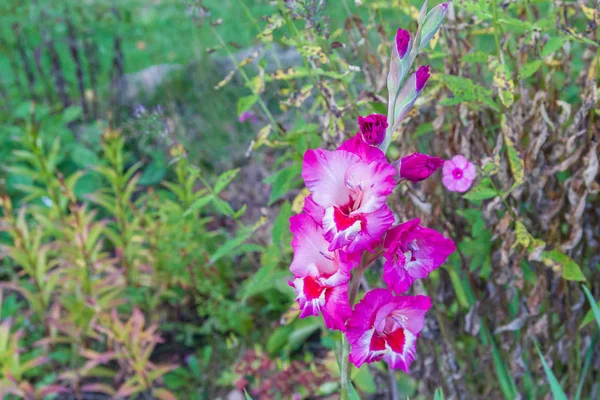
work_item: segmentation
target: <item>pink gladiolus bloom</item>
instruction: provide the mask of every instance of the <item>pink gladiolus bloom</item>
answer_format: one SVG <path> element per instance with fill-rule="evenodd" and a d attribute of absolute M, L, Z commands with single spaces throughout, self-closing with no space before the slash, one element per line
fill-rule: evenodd
<path fill-rule="evenodd" d="M 447 189 L 451 191 L 461 192 L 465 192 L 470 188 L 472 183 L 476 176 L 476 170 L 474 165 L 461 155 L 456 155 L 450 160 L 445 161 L 442 171 L 443 175 L 442 182 Z"/>
<path fill-rule="evenodd" d="M 397 32 L 395 39 L 399 57 L 401 59 L 403 59 L 407 52 L 410 41 L 410 33 L 407 31 L 400 28 Z"/>
<path fill-rule="evenodd" d="M 431 307 L 431 299 L 426 296 L 394 296 L 389 290 L 381 289 L 376 289 L 367 293 L 363 300 L 357 304 L 347 324 L 346 334 L 351 347 L 350 360 L 358 369 L 362 364 L 383 360 L 387 362 L 391 368 L 407 371 L 415 356 L 417 336 L 423 327 L 425 314 Z"/>
<path fill-rule="evenodd" d="M 304 155 L 302 173 L 306 186 L 311 193 L 313 202 L 324 210 L 321 222 L 326 240 L 330 243 L 328 251 L 344 248 L 349 254 L 371 249 L 395 220 L 391 212 L 385 204 L 387 196 L 393 191 L 395 170 L 386 160 L 382 151 L 365 143 L 358 135 L 347 141 L 337 150 L 331 151 L 321 149 L 309 150 Z M 311 216 L 319 213 L 311 211 Z"/>
<path fill-rule="evenodd" d="M 430 66 L 426 65 L 428 66 L 421 66 L 416 72 L 416 91 L 419 92 L 423 89 L 426 83 L 430 76 Z"/>
<path fill-rule="evenodd" d="M 300 317 L 317 316 L 322 313 L 326 327 L 332 329 L 345 330 L 344 324 L 351 313 L 351 309 L 348 303 L 347 289 L 350 278 L 350 269 L 355 266 L 355 262 L 342 251 L 332 252 L 328 250 L 329 243 L 324 239 L 321 227 L 307 214 L 303 213 L 290 218 L 291 230 L 294 235 L 291 243 L 294 251 L 294 256 L 290 269 L 295 277 L 290 284 L 295 290 L 301 312 Z"/>
<path fill-rule="evenodd" d="M 399 171 L 400 173 L 400 178 L 406 179 L 415 182 L 425 180 L 444 164 L 444 160 L 437 157 L 434 157 L 416 152 L 406 157 L 402 158 Z"/>
<path fill-rule="evenodd" d="M 391 290 L 398 294 L 405 292 L 415 280 L 425 278 L 434 270 L 444 263 L 449 255 L 455 251 L 455 245 L 453 241 L 445 237 L 436 231 L 419 225 L 420 220 L 417 218 L 394 227 L 388 231 L 384 243 L 386 249 L 383 279 Z"/>
<path fill-rule="evenodd" d="M 359 116 L 358 121 L 360 132 L 364 141 L 371 146 L 378 146 L 385 140 L 385 133 L 388 126 L 387 117 L 381 114 L 372 114 L 366 117 Z"/>

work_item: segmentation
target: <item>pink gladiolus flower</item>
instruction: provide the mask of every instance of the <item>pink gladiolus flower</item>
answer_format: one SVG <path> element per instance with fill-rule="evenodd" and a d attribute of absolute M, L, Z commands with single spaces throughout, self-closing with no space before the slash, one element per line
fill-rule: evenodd
<path fill-rule="evenodd" d="M 290 218 L 291 230 L 294 235 L 291 243 L 294 251 L 294 256 L 290 269 L 296 278 L 289 284 L 294 288 L 301 311 L 300 317 L 317 316 L 322 312 L 326 327 L 332 329 L 345 330 L 344 324 L 351 313 L 351 309 L 348 303 L 347 289 L 350 278 L 350 269 L 355 266 L 354 260 L 341 251 L 332 252 L 327 249 L 329 244 L 323 237 L 322 228 L 307 214 L 303 213 Z"/>
<path fill-rule="evenodd" d="M 434 270 L 444 263 L 449 255 L 455 251 L 455 245 L 453 241 L 445 237 L 436 231 L 419 225 L 420 220 L 417 218 L 399 225 L 389 230 L 384 241 L 384 246 L 386 250 L 384 255 L 386 260 L 384 267 L 383 279 L 391 290 L 398 294 L 405 292 L 415 280 L 425 278 Z"/>
<path fill-rule="evenodd" d="M 450 160 L 445 161 L 442 171 L 443 175 L 442 182 L 447 189 L 451 191 L 461 192 L 465 192 L 470 188 L 472 183 L 476 176 L 476 170 L 474 165 L 461 155 L 456 155 Z"/>
<path fill-rule="evenodd" d="M 417 152 L 403 158 L 402 158 L 399 170 L 400 174 L 400 178 L 406 179 L 415 182 L 425 180 L 444 164 L 444 160 L 437 157 L 433 157 L 426 154 L 421 154 Z"/>
<path fill-rule="evenodd" d="M 304 156 L 302 173 L 306 186 L 312 194 L 312 201 L 323 209 L 322 225 L 325 239 L 330 243 L 328 251 L 344 248 L 349 254 L 371 249 L 395 220 L 391 212 L 385 204 L 387 196 L 393 191 L 395 170 L 386 160 L 382 151 L 365 143 L 358 133 L 355 137 L 345 142 L 338 150 L 330 151 L 319 149 L 307 151 Z"/>
<path fill-rule="evenodd" d="M 385 140 L 385 133 L 388 126 L 387 117 L 381 114 L 372 114 L 366 117 L 359 116 L 358 121 L 360 132 L 365 143 L 372 146 L 378 146 Z"/>
<path fill-rule="evenodd" d="M 387 362 L 391 368 L 407 371 L 415 356 L 417 336 L 424 326 L 424 315 L 431 307 L 431 301 L 429 297 L 423 296 L 394 296 L 389 290 L 381 289 L 376 289 L 367 293 L 363 300 L 357 304 L 347 324 L 346 334 L 351 347 L 350 360 L 358 369 L 362 364 L 383 360 Z"/>
<path fill-rule="evenodd" d="M 395 39 L 396 44 L 398 53 L 400 59 L 403 59 L 407 52 L 411 37 L 409 32 L 400 28 L 397 32 Z"/>
<path fill-rule="evenodd" d="M 419 92 L 423 89 L 426 83 L 430 76 L 430 66 L 426 65 L 428 66 L 421 66 L 416 72 L 416 91 Z"/>

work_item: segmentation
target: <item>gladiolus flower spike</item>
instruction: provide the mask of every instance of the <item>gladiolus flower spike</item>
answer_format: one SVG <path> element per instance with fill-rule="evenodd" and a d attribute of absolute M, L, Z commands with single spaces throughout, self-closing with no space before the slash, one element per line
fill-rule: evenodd
<path fill-rule="evenodd" d="M 300 318 L 322 316 L 326 328 L 342 331 L 350 348 L 348 361 L 359 367 L 365 363 L 384 361 L 392 368 L 407 372 L 417 353 L 416 344 L 432 302 L 429 297 L 406 295 L 407 291 L 417 279 L 426 279 L 431 272 L 441 266 L 456 248 L 454 242 L 435 230 L 422 226 L 418 218 L 399 224 L 386 203 L 397 185 L 423 181 L 443 166 L 443 182 L 450 190 L 465 191 L 474 177 L 474 167 L 461 155 L 447 161 L 427 154 L 413 153 L 391 164 L 384 155 L 394 128 L 388 125 L 389 116 L 372 114 L 358 117 L 358 133 L 344 142 L 336 150 L 310 149 L 303 156 L 302 177 L 310 195 L 306 197 L 302 212 L 290 218 L 294 257 L 290 267 L 293 277 L 289 283 L 293 287 L 300 310 Z M 397 94 L 394 111 L 399 120 L 406 114 L 430 77 L 430 66 L 422 66 L 406 79 Z M 382 255 L 385 259 L 382 279 L 386 287 L 370 290 L 358 304 L 353 305 L 364 270 Z M 409 68 L 413 58 L 410 33 L 400 28 L 396 33 L 394 53 Z M 446 10 L 443 5 L 434 9 L 426 18 L 428 33 L 437 30 Z M 394 76 L 395 81 L 402 81 L 402 77 Z"/>

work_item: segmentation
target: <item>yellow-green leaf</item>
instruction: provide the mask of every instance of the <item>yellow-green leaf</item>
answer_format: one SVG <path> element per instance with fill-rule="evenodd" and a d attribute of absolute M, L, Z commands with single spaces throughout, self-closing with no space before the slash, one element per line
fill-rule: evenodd
<path fill-rule="evenodd" d="M 513 81 L 510 76 L 510 73 L 504 64 L 498 64 L 495 70 L 494 78 L 493 80 L 496 87 L 497 87 L 501 102 L 507 107 L 511 106 L 514 100 L 514 85 Z"/>
<path fill-rule="evenodd" d="M 553 249 L 553 250 L 542 253 L 542 257 L 544 264 L 556 270 L 562 270 L 562 277 L 567 280 L 582 281 L 586 280 L 578 264 L 564 253 L 558 249 Z"/>
<path fill-rule="evenodd" d="M 516 221 L 515 226 L 516 237 L 517 243 L 526 248 L 528 248 L 531 243 L 532 239 L 531 235 L 529 233 L 524 225 L 524 224 L 519 221 Z"/>
<path fill-rule="evenodd" d="M 522 158 L 515 146 L 515 144 L 512 138 L 509 134 L 505 116 L 502 116 L 502 129 L 507 150 L 508 159 L 512 174 L 515 181 L 512 188 L 514 188 L 520 185 L 524 182 L 524 163 Z"/>

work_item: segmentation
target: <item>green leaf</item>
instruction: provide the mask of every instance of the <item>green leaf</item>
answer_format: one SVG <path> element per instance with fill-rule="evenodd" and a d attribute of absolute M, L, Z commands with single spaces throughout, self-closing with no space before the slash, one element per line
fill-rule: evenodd
<path fill-rule="evenodd" d="M 477 201 L 484 200 L 496 197 L 498 194 L 495 189 L 487 187 L 482 187 L 478 185 L 478 186 L 474 188 L 462 197 L 468 200 Z"/>
<path fill-rule="evenodd" d="M 291 165 L 280 170 L 265 180 L 265 182 L 272 185 L 271 192 L 268 205 L 272 205 L 277 200 L 286 194 L 290 190 L 300 184 L 300 180 L 296 179 L 301 175 L 301 166 L 298 162 Z"/>
<path fill-rule="evenodd" d="M 477 186 L 473 188 L 467 193 L 462 197 L 468 200 L 474 201 L 478 201 L 493 198 L 499 195 L 499 194 L 494 188 L 490 187 L 490 178 L 486 178 L 481 180 Z"/>
<path fill-rule="evenodd" d="M 590 312 L 593 312 L 594 318 L 595 318 L 599 328 L 600 328 L 600 302 L 596 303 L 596 302 L 592 294 L 588 288 L 584 285 L 582 285 L 582 289 L 583 289 L 590 304 L 591 309 Z M 583 327 L 583 322 L 582 325 Z"/>
<path fill-rule="evenodd" d="M 67 124 L 76 120 L 79 119 L 82 114 L 82 110 L 81 106 L 68 106 L 63 112 L 62 116 L 62 120 L 64 124 Z"/>
<path fill-rule="evenodd" d="M 475 83 L 470 79 L 463 77 L 448 75 L 443 75 L 442 78 L 448 88 L 453 94 L 453 98 L 443 100 L 443 104 L 450 105 L 459 104 L 465 102 L 477 102 L 485 104 L 494 110 L 500 113 L 500 108 L 492 99 L 492 91 Z"/>
<path fill-rule="evenodd" d="M 534 341 L 535 346 L 543 366 L 554 400 L 567 400 L 567 397 L 562 388 L 556 377 L 544 358 L 539 348 L 537 341 Z"/>
<path fill-rule="evenodd" d="M 512 138 L 509 134 L 508 127 L 506 123 L 506 118 L 503 114 L 501 124 L 505 143 L 507 150 L 508 159 L 512 174 L 514 179 L 513 188 L 517 187 L 523 183 L 525 175 L 524 168 L 524 163 L 522 158 L 515 146 L 515 144 Z"/>
<path fill-rule="evenodd" d="M 213 204 L 219 213 L 229 217 L 233 217 L 235 213 L 235 212 L 231 205 L 226 201 L 218 197 L 213 196 L 212 201 L 213 199 Z"/>
<path fill-rule="evenodd" d="M 434 400 L 445 400 L 445 397 L 443 389 L 440 387 L 436 389 L 434 396 Z"/>
<path fill-rule="evenodd" d="M 273 356 L 277 355 L 280 351 L 288 342 L 290 336 L 294 329 L 292 325 L 285 325 L 277 327 L 269 337 L 266 344 L 266 350 Z"/>
<path fill-rule="evenodd" d="M 213 194 L 207 195 L 197 198 L 183 214 L 183 218 L 195 212 L 200 210 L 210 203 L 214 197 L 213 198 Z"/>
<path fill-rule="evenodd" d="M 289 337 L 289 351 L 292 352 L 296 350 L 301 347 L 312 334 L 321 328 L 322 324 L 321 320 L 318 318 L 306 318 L 304 319 L 299 319 L 295 320 L 293 324 L 294 328 Z"/>
<path fill-rule="evenodd" d="M 578 264 L 564 253 L 558 249 L 554 249 L 550 251 L 546 251 L 542 253 L 542 259 L 545 265 L 549 267 L 553 267 L 558 266 L 562 269 L 562 275 L 564 279 L 573 281 L 584 281 L 586 280 Z"/>
<path fill-rule="evenodd" d="M 259 95 L 247 95 L 249 96 L 244 96 L 239 98 L 237 104 L 237 115 L 239 116 L 246 111 L 248 111 L 259 99 Z"/>
<path fill-rule="evenodd" d="M 85 168 L 99 163 L 99 158 L 95 152 L 80 144 L 74 144 L 70 150 L 70 158 L 77 166 L 81 168 Z"/>
<path fill-rule="evenodd" d="M 164 177 L 166 173 L 167 164 L 165 158 L 161 153 L 157 153 L 153 159 L 147 167 L 143 171 L 138 183 L 141 185 L 154 185 L 159 183 Z"/>
<path fill-rule="evenodd" d="M 482 51 L 477 50 L 469 53 L 461 57 L 461 62 L 468 63 L 468 64 L 481 63 L 486 63 L 488 62 L 489 54 Z"/>
<path fill-rule="evenodd" d="M 475 14 L 478 18 L 482 20 L 490 19 L 494 16 L 489 12 L 489 3 L 484 0 L 477 0 L 475 1 L 468 1 L 456 2 L 455 5 L 458 9 L 463 9 L 469 13 Z"/>
<path fill-rule="evenodd" d="M 486 334 L 489 338 L 492 345 L 492 356 L 493 362 L 496 372 L 500 386 L 502 392 L 507 400 L 512 400 L 517 397 L 517 392 L 516 385 L 512 377 L 508 372 L 509 371 L 499 351 L 494 339 L 487 330 L 486 327 Z"/>
<path fill-rule="evenodd" d="M 353 381 L 358 388 L 363 392 L 368 394 L 372 394 L 376 393 L 377 389 L 374 379 L 369 369 L 370 368 L 359 368 L 357 374 L 353 377 Z"/>
<path fill-rule="evenodd" d="M 539 69 L 543 63 L 541 60 L 536 60 L 526 64 L 520 69 L 519 74 L 521 79 L 525 79 L 530 77 L 537 72 L 538 68 Z"/>
<path fill-rule="evenodd" d="M 290 225 L 289 220 L 292 215 L 292 207 L 290 203 L 286 201 L 282 206 L 279 213 L 274 222 L 272 230 L 272 237 L 273 243 L 279 246 L 289 245 L 286 239 L 290 236 Z"/>
<path fill-rule="evenodd" d="M 545 44 L 541 53 L 541 57 L 546 57 L 550 55 L 561 48 L 563 46 L 564 42 L 564 41 L 563 37 L 557 36 L 558 37 L 553 37 L 549 39 L 547 43 Z"/>
<path fill-rule="evenodd" d="M 580 400 L 587 373 L 590 367 L 593 356 L 600 334 L 597 333 L 593 338 L 586 352 L 584 363 L 583 367 L 580 374 L 580 378 L 574 400 Z"/>
<path fill-rule="evenodd" d="M 244 388 L 244 390 L 245 400 L 253 400 L 250 396 Z"/>
<path fill-rule="evenodd" d="M 230 170 L 225 172 L 220 175 L 215 184 L 214 189 L 213 189 L 216 194 L 218 194 L 237 176 L 240 170 L 239 168 L 235 168 L 237 169 Z"/>

